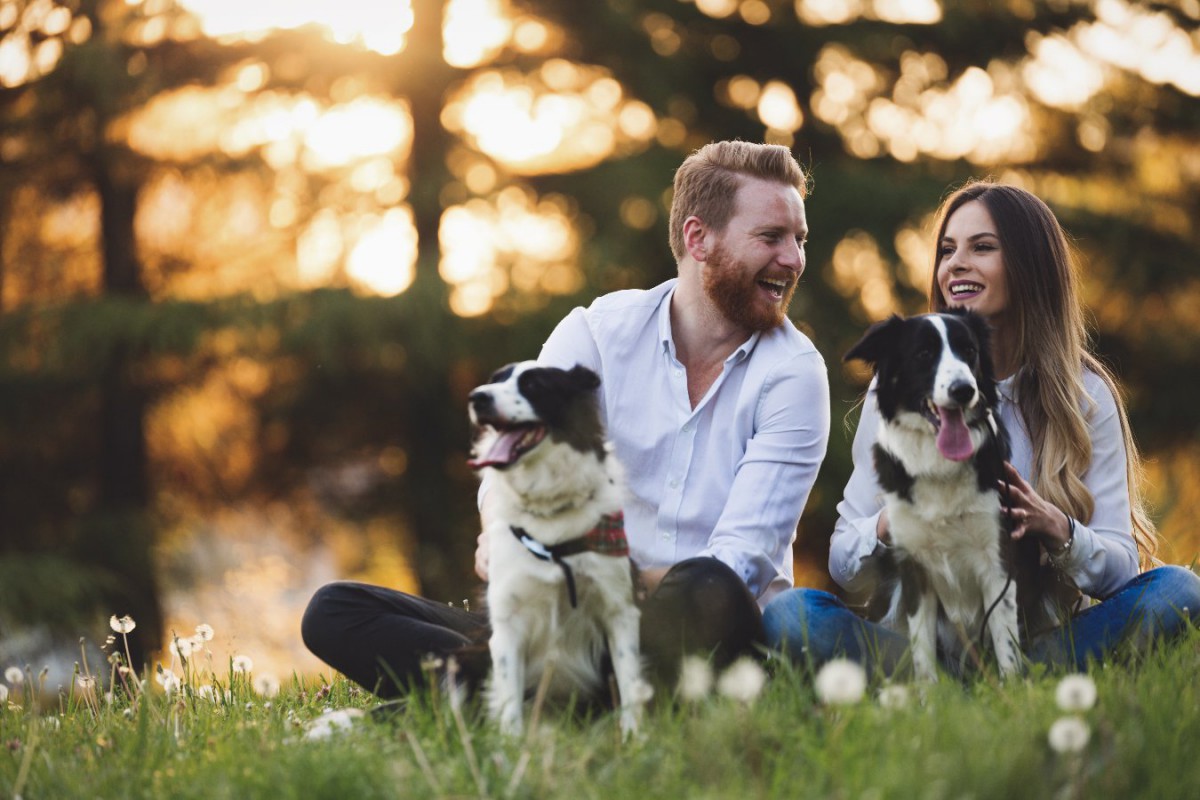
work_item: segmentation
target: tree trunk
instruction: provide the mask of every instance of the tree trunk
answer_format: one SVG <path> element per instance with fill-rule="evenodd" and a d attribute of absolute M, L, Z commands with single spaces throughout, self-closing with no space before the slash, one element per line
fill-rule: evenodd
<path fill-rule="evenodd" d="M 100 382 L 98 482 L 99 491 L 94 520 L 86 528 L 84 549 L 92 563 L 115 576 L 117 588 L 110 595 L 111 613 L 133 616 L 138 625 L 129 638 L 134 669 L 140 669 L 162 644 L 163 620 L 152 553 L 153 537 L 148 517 L 150 495 L 145 432 L 146 392 L 131 374 L 138 358 L 136 342 L 119 342 L 111 351 Z M 100 152 L 94 159 L 94 182 L 100 196 L 104 296 L 145 300 L 136 250 L 134 222 L 139 187 Z"/>

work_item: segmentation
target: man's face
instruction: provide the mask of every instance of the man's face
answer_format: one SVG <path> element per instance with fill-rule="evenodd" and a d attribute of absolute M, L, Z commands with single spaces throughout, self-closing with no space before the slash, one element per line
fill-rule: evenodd
<path fill-rule="evenodd" d="M 714 240 L 701 267 L 702 285 L 706 294 L 722 314 L 733 323 L 749 331 L 763 331 L 781 325 L 805 265 L 804 245 L 808 231 L 803 201 L 797 189 L 781 183 L 744 177 L 735 197 L 735 211 L 724 231 L 713 234 Z"/>

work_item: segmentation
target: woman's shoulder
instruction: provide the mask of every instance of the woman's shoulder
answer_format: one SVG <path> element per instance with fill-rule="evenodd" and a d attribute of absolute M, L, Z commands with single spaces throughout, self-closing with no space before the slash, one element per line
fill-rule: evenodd
<path fill-rule="evenodd" d="M 1082 375 L 1084 389 L 1089 399 L 1092 412 L 1091 417 L 1093 424 L 1097 421 L 1105 420 L 1117 413 L 1119 400 L 1116 394 L 1116 387 L 1106 378 L 1092 369 L 1085 366 Z"/>

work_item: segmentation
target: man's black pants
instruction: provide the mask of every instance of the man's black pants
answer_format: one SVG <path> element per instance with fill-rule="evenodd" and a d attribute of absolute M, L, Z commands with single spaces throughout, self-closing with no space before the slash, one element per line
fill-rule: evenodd
<path fill-rule="evenodd" d="M 356 683 L 383 698 L 397 697 L 426 682 L 427 674 L 422 665 L 429 656 L 444 657 L 485 644 L 488 635 L 486 615 L 381 587 L 352 582 L 336 582 L 320 588 L 311 600 L 302 620 L 302 636 L 307 647 L 320 659 Z M 715 558 L 703 557 L 683 561 L 670 568 L 654 592 L 641 603 L 641 646 L 649 677 L 659 692 L 673 690 L 683 656 L 691 654 L 709 657 L 716 671 L 742 656 L 760 657 L 766 642 L 760 610 L 749 590 L 733 570 Z"/>

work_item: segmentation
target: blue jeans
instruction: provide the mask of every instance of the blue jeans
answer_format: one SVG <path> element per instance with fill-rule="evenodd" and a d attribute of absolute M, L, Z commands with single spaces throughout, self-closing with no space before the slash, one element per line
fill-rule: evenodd
<path fill-rule="evenodd" d="M 1142 573 L 1104 601 L 1085 609 L 1059 628 L 1042 633 L 1026 644 L 1025 654 L 1030 661 L 1056 667 L 1085 671 L 1090 661 L 1101 662 L 1123 646 L 1139 651 L 1148 649 L 1154 641 L 1179 635 L 1200 620 L 1200 576 L 1183 567 L 1165 566 Z M 845 657 L 861 663 L 869 673 L 891 675 L 908 663 L 909 638 L 881 625 L 862 619 L 832 593 L 799 587 L 780 594 L 764 609 L 764 621 L 769 647 L 790 656 L 794 663 L 814 669 L 834 657 Z M 958 673 L 957 665 L 943 664 L 952 672 Z"/>

